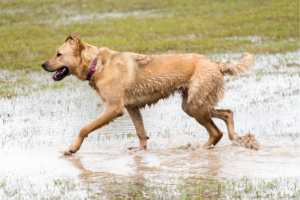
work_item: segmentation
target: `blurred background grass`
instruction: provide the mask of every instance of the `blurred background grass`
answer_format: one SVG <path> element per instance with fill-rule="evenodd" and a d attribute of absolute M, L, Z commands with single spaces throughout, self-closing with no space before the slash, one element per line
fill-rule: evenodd
<path fill-rule="evenodd" d="M 123 0 L 90 1 L 78 0 L 1 0 L 0 5 L 0 68 L 9 69 L 41 70 L 40 63 L 48 59 L 54 55 L 56 50 L 64 41 L 68 34 L 73 34 L 79 37 L 84 41 L 98 47 L 106 46 L 117 51 L 131 51 L 144 54 L 191 53 L 207 54 L 231 52 L 274 53 L 299 50 L 299 0 L 277 0 L 251 1 L 241 0 L 237 1 L 229 0 L 216 1 L 200 0 L 162 0 L 158 1 L 140 0 L 127 1 Z"/>

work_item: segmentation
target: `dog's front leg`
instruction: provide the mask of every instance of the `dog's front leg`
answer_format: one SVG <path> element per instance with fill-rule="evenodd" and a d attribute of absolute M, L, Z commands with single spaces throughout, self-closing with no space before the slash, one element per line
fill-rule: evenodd
<path fill-rule="evenodd" d="M 75 141 L 68 148 L 61 152 L 65 155 L 69 155 L 73 153 L 76 153 L 80 148 L 82 144 L 84 139 L 88 136 L 89 133 L 95 130 L 99 129 L 108 124 L 118 117 L 123 115 L 124 109 L 122 106 L 118 105 L 111 105 L 107 104 L 102 114 L 91 122 L 83 127 L 80 131 Z"/>
<path fill-rule="evenodd" d="M 142 117 L 139 109 L 137 108 L 127 108 L 127 110 L 133 122 L 138 136 L 140 141 L 140 145 L 139 149 L 142 150 L 147 149 L 147 139 L 149 139 L 149 138 L 146 133 L 144 127 Z M 132 147 L 128 149 L 133 149 Z"/>

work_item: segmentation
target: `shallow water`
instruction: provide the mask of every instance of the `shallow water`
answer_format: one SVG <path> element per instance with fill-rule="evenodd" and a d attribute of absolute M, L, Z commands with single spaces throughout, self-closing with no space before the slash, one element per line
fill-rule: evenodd
<path fill-rule="evenodd" d="M 107 177 L 137 178 L 163 180 L 174 177 L 190 177 L 197 178 L 214 177 L 221 180 L 241 177 L 270 179 L 279 177 L 300 178 L 300 92 L 300 70 L 299 66 L 286 67 L 288 63 L 299 63 L 299 51 L 294 53 L 271 55 L 255 55 L 256 64 L 248 74 L 238 78 L 234 77 L 226 77 L 226 84 L 227 90 L 224 97 L 218 108 L 225 109 L 230 109 L 234 110 L 235 130 L 237 134 L 242 135 L 249 133 L 254 134 L 261 144 L 261 149 L 257 151 L 235 146 L 229 141 L 225 124 L 220 120 L 214 119 L 218 127 L 223 131 L 224 135 L 222 139 L 215 148 L 207 149 L 200 147 L 195 150 L 188 148 L 172 149 L 168 148 L 168 143 L 171 136 L 180 132 L 184 133 L 185 142 L 193 142 L 200 133 L 199 144 L 204 144 L 208 138 L 206 130 L 193 119 L 187 116 L 181 109 L 181 98 L 176 95 L 165 101 L 161 101 L 154 107 L 146 107 L 142 112 L 145 126 L 147 133 L 150 137 L 147 151 L 127 150 L 126 147 L 135 146 L 139 144 L 131 119 L 127 113 L 108 126 L 89 135 L 78 152 L 71 156 L 64 156 L 57 151 L 64 149 L 70 145 L 77 135 L 81 127 L 88 123 L 102 112 L 104 107 L 99 98 L 86 82 L 54 90 L 47 90 L 25 96 L 9 99 L 0 98 L 0 175 L 13 174 L 29 177 L 30 181 L 35 184 L 45 183 L 50 179 L 69 177 L 81 180 L 96 177 L 102 178 Z M 209 57 L 215 61 L 224 61 L 237 59 L 238 54 L 227 54 L 225 55 L 214 55 Z M 38 81 L 50 78 L 50 74 L 41 72 L 30 75 L 39 77 Z M 65 81 L 69 81 L 71 77 L 67 77 Z"/>

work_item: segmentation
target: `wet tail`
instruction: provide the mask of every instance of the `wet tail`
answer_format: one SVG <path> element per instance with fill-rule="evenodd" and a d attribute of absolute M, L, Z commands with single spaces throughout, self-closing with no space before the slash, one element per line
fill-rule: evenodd
<path fill-rule="evenodd" d="M 254 60 L 251 54 L 249 53 L 244 53 L 238 60 L 231 63 L 224 63 L 218 62 L 216 63 L 220 71 L 223 75 L 237 75 L 242 73 L 252 66 L 254 64 Z"/>

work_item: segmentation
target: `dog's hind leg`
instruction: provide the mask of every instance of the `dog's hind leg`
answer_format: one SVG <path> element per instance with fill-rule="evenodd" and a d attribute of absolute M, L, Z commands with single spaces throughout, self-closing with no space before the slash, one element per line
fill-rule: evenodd
<path fill-rule="evenodd" d="M 91 132 L 101 128 L 106 125 L 107 125 L 111 122 L 118 117 L 123 115 L 123 111 L 124 109 L 122 106 L 118 105 L 112 105 L 106 104 L 105 110 L 101 113 L 101 115 L 88 124 L 83 127 L 80 131 L 75 141 L 68 148 L 63 151 L 64 155 L 69 155 L 73 153 L 76 153 L 80 148 L 84 140 L 88 135 Z"/>
<path fill-rule="evenodd" d="M 224 110 L 220 109 L 211 109 L 211 113 L 210 111 L 212 117 L 222 119 L 226 124 L 228 132 L 229 139 L 235 144 L 246 147 L 247 148 L 258 150 L 260 147 L 260 143 L 255 139 L 254 135 L 250 134 L 250 133 L 244 136 L 239 136 L 234 132 L 234 128 L 233 111 L 228 109 Z"/>
<path fill-rule="evenodd" d="M 219 142 L 223 135 L 223 134 L 220 129 L 216 126 L 211 117 L 211 115 L 207 107 L 203 106 L 200 106 L 196 104 L 189 104 L 189 110 L 198 123 L 205 127 L 209 134 L 209 139 L 204 145 L 204 147 L 209 147 L 207 146 L 215 145 Z"/>
<path fill-rule="evenodd" d="M 211 116 L 214 118 L 218 118 L 223 120 L 226 124 L 228 132 L 229 139 L 234 141 L 239 142 L 240 139 L 238 135 L 235 134 L 234 129 L 233 111 L 228 109 L 224 110 L 218 109 L 211 109 Z"/>
<path fill-rule="evenodd" d="M 199 67 L 191 79 L 191 81 L 188 86 L 187 97 L 187 101 L 188 109 L 192 117 L 194 117 L 198 123 L 205 127 L 209 134 L 209 139 L 204 145 L 205 147 L 215 145 L 219 142 L 223 135 L 222 131 L 219 129 L 213 121 L 210 112 L 211 108 L 214 108 L 223 96 L 224 92 L 224 84 L 225 84 L 223 76 L 219 71 L 215 69 L 213 63 L 204 61 Z"/>
<path fill-rule="evenodd" d="M 126 108 L 132 120 L 136 130 L 138 136 L 140 141 L 140 145 L 139 149 L 142 150 L 148 149 L 147 148 L 147 139 L 149 139 L 144 128 L 142 117 L 142 116 L 140 112 L 139 108 L 135 107 L 136 108 Z M 131 149 L 135 149 L 132 147 L 128 148 Z"/>

